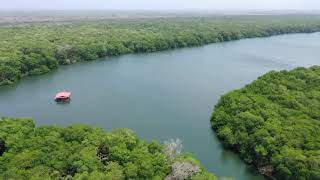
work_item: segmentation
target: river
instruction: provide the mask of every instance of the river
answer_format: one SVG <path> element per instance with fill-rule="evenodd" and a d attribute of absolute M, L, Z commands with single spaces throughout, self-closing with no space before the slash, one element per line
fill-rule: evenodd
<path fill-rule="evenodd" d="M 0 87 L 0 112 L 2 116 L 25 117 L 33 117 L 36 121 L 37 125 L 52 124 L 63 126 L 74 123 L 85 123 L 110 130 L 116 128 L 129 128 L 133 130 L 141 137 L 147 140 L 155 139 L 162 142 L 171 138 L 180 138 L 183 142 L 185 151 L 191 152 L 209 170 L 220 176 L 234 177 L 239 180 L 255 180 L 264 179 L 254 169 L 244 164 L 237 155 L 232 152 L 225 150 L 210 128 L 210 117 L 214 106 L 221 95 L 233 89 L 240 88 L 246 84 L 251 82 L 259 76 L 271 70 L 290 69 L 299 66 L 309 66 L 320 63 L 320 32 L 311 34 L 300 34 L 284 35 L 266 38 L 248 39 L 230 42 L 207 45 L 202 47 L 189 48 L 144 54 L 132 54 L 95 61 L 75 64 L 70 66 L 65 66 L 45 75 L 25 78 L 15 85 Z M 56 104 L 53 99 L 55 93 L 61 90 L 72 90 L 72 99 L 70 104 Z"/>

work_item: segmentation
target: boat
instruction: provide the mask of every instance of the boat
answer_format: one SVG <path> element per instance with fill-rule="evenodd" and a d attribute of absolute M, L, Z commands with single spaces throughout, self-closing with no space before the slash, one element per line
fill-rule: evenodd
<path fill-rule="evenodd" d="M 57 93 L 55 96 L 55 101 L 59 102 L 63 102 L 70 101 L 71 96 L 71 92 L 65 91 L 64 91 Z"/>

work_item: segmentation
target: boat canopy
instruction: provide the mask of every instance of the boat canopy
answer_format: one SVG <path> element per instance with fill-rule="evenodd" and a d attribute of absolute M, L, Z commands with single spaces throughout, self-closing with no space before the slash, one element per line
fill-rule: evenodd
<path fill-rule="evenodd" d="M 63 91 L 65 92 L 60 92 L 56 94 L 55 99 L 68 98 L 70 98 L 71 94 L 71 92 Z"/>

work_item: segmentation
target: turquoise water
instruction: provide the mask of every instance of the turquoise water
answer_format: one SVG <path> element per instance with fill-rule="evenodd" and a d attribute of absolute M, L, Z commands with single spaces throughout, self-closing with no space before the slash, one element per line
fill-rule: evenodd
<path fill-rule="evenodd" d="M 46 75 L 25 78 L 13 86 L 0 87 L 0 111 L 4 116 L 25 117 L 31 117 L 35 119 L 38 125 L 49 124 L 56 124 L 62 126 L 74 123 L 85 123 L 110 130 L 114 128 L 131 128 L 141 137 L 147 140 L 155 139 L 163 141 L 173 138 L 179 138 L 183 140 L 184 150 L 193 153 L 207 169 L 221 176 L 230 176 L 242 180 L 256 180 L 264 178 L 256 174 L 255 170 L 244 164 L 237 155 L 224 149 L 211 129 L 209 120 L 214 106 L 221 95 L 233 89 L 239 88 L 255 79 L 269 70 L 291 69 L 298 66 L 308 66 L 320 63 L 320 33 L 304 34 L 285 35 L 268 38 L 250 39 L 209 45 L 201 47 L 181 49 L 147 54 L 136 54 L 110 58 L 100 61 L 96 61 L 66 66 Z M 56 104 L 53 98 L 56 92 L 62 90 L 72 90 L 72 99 L 70 104 Z"/>

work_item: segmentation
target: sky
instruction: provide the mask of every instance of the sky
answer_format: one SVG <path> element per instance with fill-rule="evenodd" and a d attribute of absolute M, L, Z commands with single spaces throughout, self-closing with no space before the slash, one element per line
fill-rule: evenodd
<path fill-rule="evenodd" d="M 277 10 L 282 9 L 310 10 L 320 10 L 320 0 L 0 0 L 0 9 L 51 9 L 56 10 L 63 9 L 61 10 L 70 9 L 117 9 L 130 10 L 134 9 L 145 10 L 158 10 L 165 9 L 169 10 L 200 9 L 220 9 L 224 10 L 233 9 L 273 9 Z"/>

